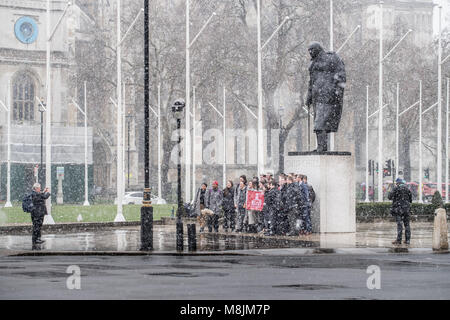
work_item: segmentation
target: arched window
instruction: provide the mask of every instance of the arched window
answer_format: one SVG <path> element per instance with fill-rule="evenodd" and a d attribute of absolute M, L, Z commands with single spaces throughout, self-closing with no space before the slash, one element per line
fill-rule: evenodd
<path fill-rule="evenodd" d="M 35 117 L 35 82 L 31 76 L 25 73 L 23 73 L 14 78 L 12 91 L 13 101 L 13 119 L 16 121 L 34 121 Z"/>

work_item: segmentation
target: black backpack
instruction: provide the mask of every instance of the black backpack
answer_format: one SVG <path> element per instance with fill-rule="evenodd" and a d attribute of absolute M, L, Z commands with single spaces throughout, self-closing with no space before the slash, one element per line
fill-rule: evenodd
<path fill-rule="evenodd" d="M 25 195 L 22 202 L 22 208 L 24 212 L 31 213 L 34 209 L 34 207 L 32 199 L 32 193 L 29 193 Z"/>

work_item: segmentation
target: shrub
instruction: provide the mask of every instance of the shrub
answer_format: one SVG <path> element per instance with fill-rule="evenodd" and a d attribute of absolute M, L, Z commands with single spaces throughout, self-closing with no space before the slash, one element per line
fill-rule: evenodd
<path fill-rule="evenodd" d="M 356 204 L 356 213 L 357 221 L 362 222 L 367 222 L 375 220 L 391 220 L 392 218 L 390 213 L 392 202 L 380 202 L 370 203 L 361 202 Z M 434 212 L 436 208 L 437 208 L 435 204 L 428 204 L 412 203 L 411 208 L 411 214 L 414 219 L 428 220 L 432 220 L 434 216 Z M 447 211 L 447 213 L 450 212 L 450 204 L 444 204 L 441 197 L 441 204 Z"/>

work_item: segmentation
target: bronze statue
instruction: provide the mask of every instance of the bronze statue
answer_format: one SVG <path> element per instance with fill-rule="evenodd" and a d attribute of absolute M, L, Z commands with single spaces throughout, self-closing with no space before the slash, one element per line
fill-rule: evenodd
<path fill-rule="evenodd" d="M 344 63 L 335 52 L 325 52 L 321 45 L 317 42 L 312 42 L 308 49 L 312 59 L 309 69 L 310 75 L 310 80 L 308 94 L 306 103 L 308 107 L 313 106 L 314 114 L 314 131 L 317 137 L 317 152 L 326 152 L 328 149 L 328 134 L 331 132 L 337 132 L 342 114 L 344 91 L 346 80 L 346 76 Z"/>

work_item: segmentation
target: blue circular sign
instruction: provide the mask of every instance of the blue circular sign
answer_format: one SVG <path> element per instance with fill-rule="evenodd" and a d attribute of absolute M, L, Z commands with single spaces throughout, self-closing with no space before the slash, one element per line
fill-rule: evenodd
<path fill-rule="evenodd" d="M 15 31 L 16 38 L 23 43 L 27 44 L 31 44 L 32 43 L 37 39 L 38 33 L 38 27 L 36 22 L 33 18 L 25 16 L 20 18 L 16 21 L 14 29 Z"/>

